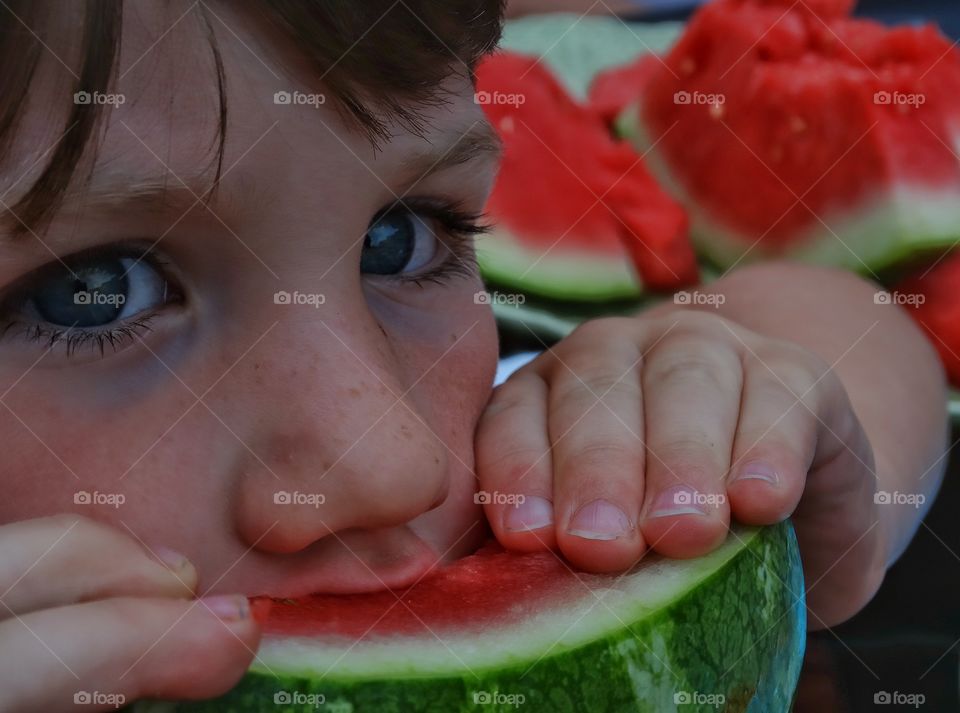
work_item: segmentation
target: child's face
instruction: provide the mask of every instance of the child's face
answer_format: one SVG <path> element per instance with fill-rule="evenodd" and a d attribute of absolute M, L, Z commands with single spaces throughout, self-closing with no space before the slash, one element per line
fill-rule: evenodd
<path fill-rule="evenodd" d="M 323 105 L 274 103 L 275 92 L 322 93 L 314 72 L 279 39 L 224 4 L 211 4 L 211 21 L 225 69 L 227 122 L 223 177 L 206 208 L 200 199 L 215 174 L 219 109 L 212 53 L 199 16 L 184 3 L 127 4 L 116 90 L 126 102 L 105 109 L 106 132 L 87 188 L 76 186 L 45 231 L 0 239 L 0 283 L 5 304 L 0 320 L 0 431 L 7 496 L 0 501 L 0 523 L 71 511 L 113 523 L 148 544 L 169 546 L 188 555 L 199 569 L 202 589 L 295 596 L 304 592 L 371 589 L 410 582 L 438 558 L 462 555 L 484 535 L 472 472 L 474 425 L 488 397 L 497 355 L 495 328 L 489 308 L 474 301 L 481 281 L 455 271 L 416 283 L 408 280 L 461 262 L 446 246 L 457 244 L 428 212 L 450 202 L 469 212 L 482 211 L 497 161 L 468 80 L 453 76 L 449 104 L 429 111 L 425 139 L 404 131 L 376 152 L 365 136 L 348 129 L 330 96 Z M 73 76 L 49 53 L 33 85 L 13 155 L 3 163 L 0 190 L 3 206 L 13 206 L 35 179 L 64 128 Z M 118 294 L 113 304 L 76 305 L 74 276 L 101 301 Z M 378 245 L 363 247 L 373 216 L 394 205 L 398 209 L 368 236 Z M 274 294 L 283 290 L 315 304 L 277 304 Z M 423 217 L 417 221 L 395 204 L 399 196 Z M 52 332 L 79 325 L 51 346 Z M 90 493 L 93 504 L 76 503 L 77 492 Z M 80 260 L 61 259 L 94 248 Z M 154 257 L 138 258 L 155 244 Z"/>

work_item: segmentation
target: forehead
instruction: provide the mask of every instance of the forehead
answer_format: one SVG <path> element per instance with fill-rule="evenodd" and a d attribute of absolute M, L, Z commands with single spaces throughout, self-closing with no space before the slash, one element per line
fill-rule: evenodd
<path fill-rule="evenodd" d="M 90 104 L 103 107 L 103 135 L 94 163 L 77 174 L 89 174 L 92 187 L 167 185 L 201 191 L 215 178 L 220 140 L 225 139 L 221 165 L 225 186 L 242 179 L 248 183 L 266 175 L 283 177 L 282 183 L 271 182 L 279 191 L 284 183 L 312 183 L 336 177 L 390 183 L 409 165 L 409 156 L 439 150 L 484 125 L 482 114 L 472 100 L 472 87 L 462 68 L 451 62 L 444 103 L 423 110 L 425 134 L 418 137 L 394 125 L 394 138 L 376 150 L 366 136 L 347 121 L 314 67 L 269 25 L 227 3 L 206 3 L 202 12 L 196 3 L 145 0 L 125 3 L 120 54 L 116 64 L 116 84 L 108 95 L 89 97 Z M 10 206 L 38 175 L 67 127 L 78 54 L 77 39 L 64 36 L 44 53 L 11 157 L 1 168 L 0 197 Z"/>

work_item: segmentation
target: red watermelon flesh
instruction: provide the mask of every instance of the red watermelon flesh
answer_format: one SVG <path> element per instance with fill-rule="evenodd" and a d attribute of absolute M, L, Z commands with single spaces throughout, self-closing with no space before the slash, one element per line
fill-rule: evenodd
<path fill-rule="evenodd" d="M 575 281 L 582 259 L 597 258 L 620 264 L 632 260 L 646 288 L 668 290 L 696 281 L 697 269 L 683 209 L 657 184 L 632 146 L 613 138 L 600 115 L 575 101 L 537 58 L 504 51 L 485 60 L 478 69 L 478 97 L 485 97 L 484 110 L 506 146 L 503 161 L 487 210 L 498 227 L 490 242 L 506 241 L 531 255 L 531 267 L 541 267 L 543 281 L 551 280 L 549 267 L 557 265 L 553 291 L 563 292 L 565 280 Z M 532 291 L 551 290 L 550 285 L 532 284 Z M 509 101 L 508 97 L 522 97 L 520 101 Z M 526 275 L 519 276 L 522 288 Z M 482 252 L 486 238 L 478 245 Z"/>
<path fill-rule="evenodd" d="M 937 350 L 946 369 L 951 383 L 955 386 L 960 386 L 960 254 L 952 254 L 933 266 L 925 269 L 900 283 L 894 292 L 902 297 L 900 302 L 908 306 L 908 312 L 931 337 L 931 342 Z"/>
<path fill-rule="evenodd" d="M 955 218 L 960 217 L 960 161 L 955 154 L 960 126 L 960 55 L 934 27 L 889 29 L 877 23 L 840 16 L 849 3 L 818 3 L 819 15 L 804 10 L 806 3 L 717 0 L 698 12 L 677 44 L 655 69 L 642 92 L 638 113 L 622 118 L 622 126 L 642 151 L 651 148 L 651 164 L 690 209 L 697 245 L 723 265 L 735 262 L 748 250 L 755 259 L 769 254 L 817 253 L 858 269 L 882 265 L 902 256 L 911 243 L 940 245 L 958 237 Z"/>
<path fill-rule="evenodd" d="M 366 636 L 385 636 L 423 633 L 425 625 L 438 634 L 469 631 L 471 624 L 480 629 L 495 621 L 500 625 L 516 624 L 533 606 L 548 606 L 552 600 L 603 578 L 596 575 L 576 574 L 554 554 L 545 552 L 520 556 L 505 551 L 492 541 L 472 556 L 457 561 L 401 592 L 383 591 L 351 595 L 319 594 L 294 600 L 274 600 L 263 630 L 269 634 L 300 636 L 328 635 L 354 638 Z"/>

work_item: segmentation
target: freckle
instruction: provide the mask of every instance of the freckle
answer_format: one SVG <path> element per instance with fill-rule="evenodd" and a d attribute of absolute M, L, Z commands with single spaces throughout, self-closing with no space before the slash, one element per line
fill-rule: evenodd
<path fill-rule="evenodd" d="M 434 458 L 435 464 L 439 465 L 440 464 L 440 460 L 438 457 L 434 456 Z"/>
<path fill-rule="evenodd" d="M 455 333 L 453 334 L 451 334 L 451 343 L 455 343 L 457 341 L 458 337 Z"/>
<path fill-rule="evenodd" d="M 378 324 L 379 329 L 385 338 L 388 338 L 388 336 L 382 325 Z"/>
<path fill-rule="evenodd" d="M 354 387 L 350 387 L 348 390 L 349 395 L 354 398 L 359 398 L 361 395 L 361 391 L 358 389 Z"/>

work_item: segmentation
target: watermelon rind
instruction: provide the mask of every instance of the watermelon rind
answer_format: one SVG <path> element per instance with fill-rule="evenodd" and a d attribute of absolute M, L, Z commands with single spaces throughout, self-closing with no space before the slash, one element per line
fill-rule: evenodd
<path fill-rule="evenodd" d="M 540 57 L 572 95 L 580 100 L 586 99 L 589 87 L 596 75 L 602 71 L 629 63 L 647 53 L 663 54 L 681 34 L 684 24 L 675 22 L 649 23 L 627 22 L 619 18 L 607 16 L 595 16 L 573 13 L 550 13 L 511 20 L 506 23 L 500 46 L 503 49 Z"/>
<path fill-rule="evenodd" d="M 766 528 L 735 527 L 722 547 L 699 559 L 682 561 L 649 557 L 634 574 L 603 579 L 605 586 L 593 585 L 568 607 L 527 612 L 520 622 L 499 629 L 494 625 L 462 635 L 435 636 L 426 631 L 401 645 L 383 640 L 346 641 L 340 646 L 319 646 L 309 640 L 265 638 L 253 668 L 234 690 L 218 700 L 199 702 L 138 704 L 137 713 L 248 713 L 252 711 L 362 713 L 502 713 L 520 710 L 556 713 L 667 713 L 686 711 L 773 713 L 788 710 L 797 684 L 804 649 L 806 620 L 802 571 L 796 538 L 789 522 Z"/>
<path fill-rule="evenodd" d="M 547 247 L 526 247 L 524 241 L 503 228 L 482 237 L 476 244 L 478 264 L 485 279 L 496 284 L 553 299 L 589 302 L 600 302 L 638 297 L 643 293 L 641 280 L 634 270 L 625 247 L 621 253 L 603 253 L 578 248 L 560 241 L 551 250 Z M 582 243 L 583 239 L 578 236 L 577 241 Z"/>

